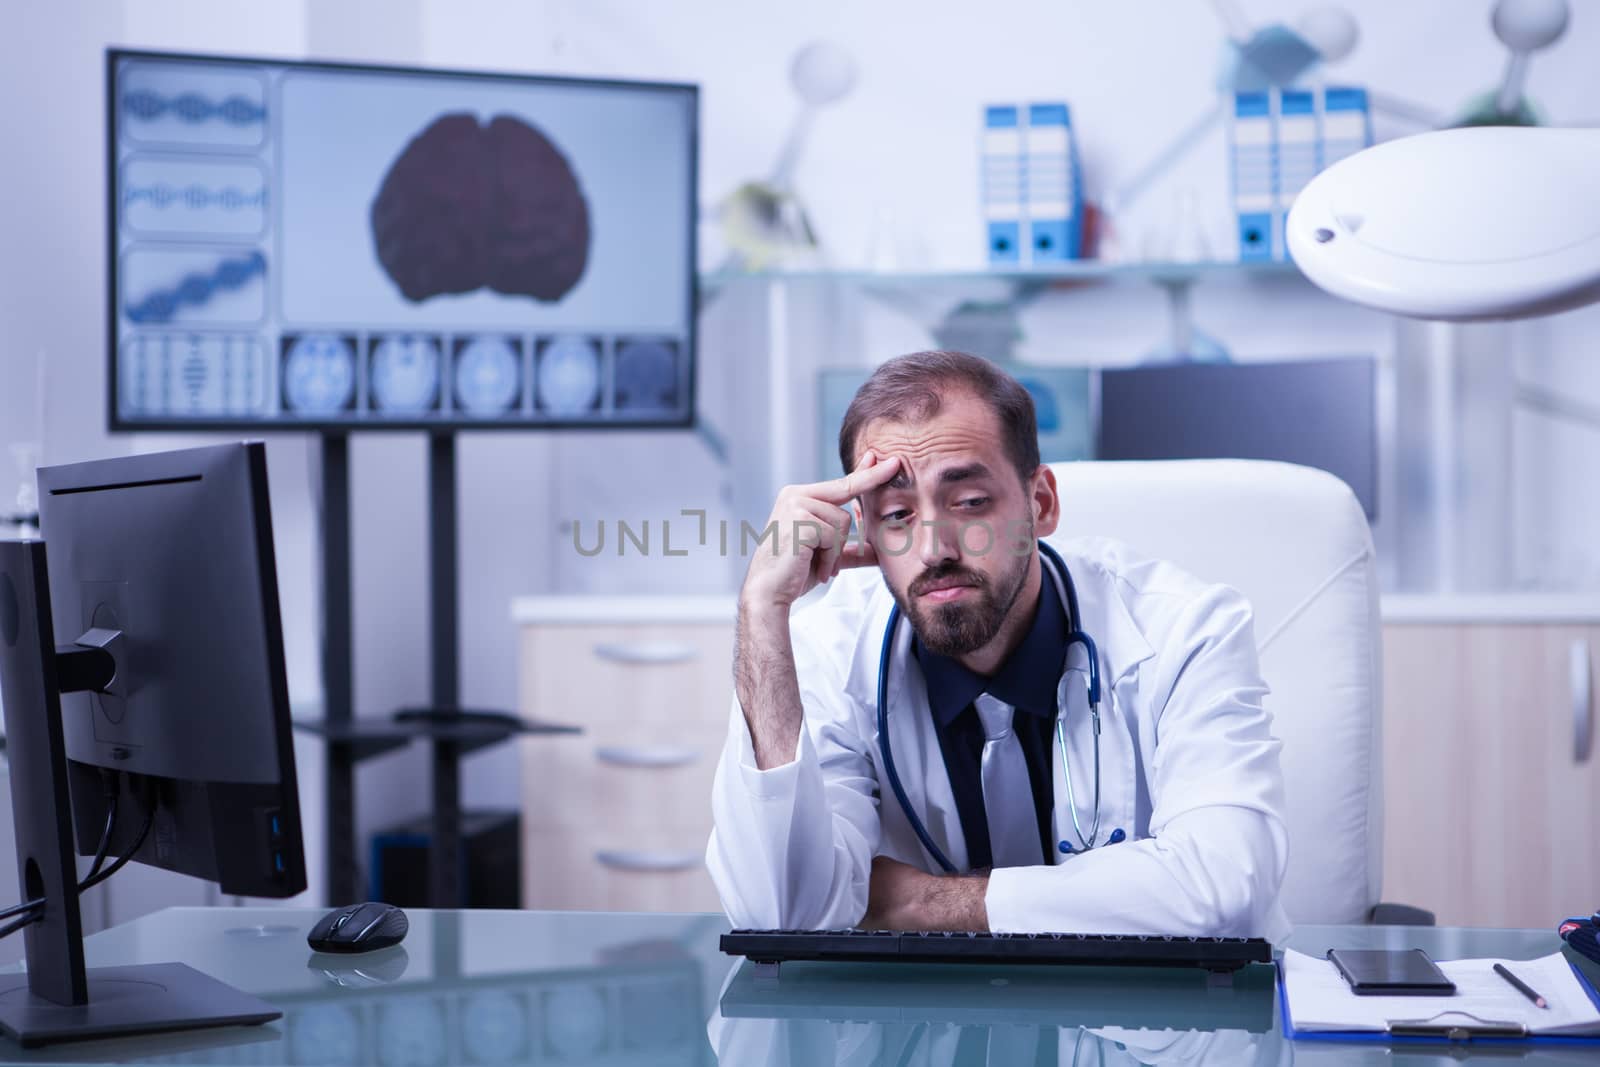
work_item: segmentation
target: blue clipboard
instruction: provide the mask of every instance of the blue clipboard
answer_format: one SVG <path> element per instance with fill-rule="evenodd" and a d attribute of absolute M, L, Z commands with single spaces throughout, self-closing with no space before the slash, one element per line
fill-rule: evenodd
<path fill-rule="evenodd" d="M 1293 1041 L 1410 1045 L 1460 1046 L 1467 1044 L 1478 1046 L 1513 1046 L 1531 1044 L 1600 1047 L 1600 1035 L 1554 1035 L 1522 1034 L 1510 1036 L 1490 1032 L 1479 1035 L 1458 1027 L 1440 1027 L 1437 1033 L 1403 1033 L 1356 1031 L 1319 1031 L 1302 1033 L 1293 1027 L 1289 1011 L 1281 956 L 1275 963 L 1279 1012 L 1283 1035 Z M 1562 952 L 1582 988 L 1593 1004 L 1600 1010 L 1600 993 L 1564 947 Z"/>

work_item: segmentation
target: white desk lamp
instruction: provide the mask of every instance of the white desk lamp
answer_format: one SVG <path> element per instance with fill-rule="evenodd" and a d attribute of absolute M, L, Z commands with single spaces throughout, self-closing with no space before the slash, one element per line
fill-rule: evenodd
<path fill-rule="evenodd" d="M 1600 129 L 1472 127 L 1426 133 L 1377 145 L 1330 166 L 1303 189 L 1288 214 L 1288 251 L 1305 275 L 1325 290 L 1356 303 L 1406 316 L 1453 321 L 1517 318 L 1546 314 L 1600 301 Z"/>
<path fill-rule="evenodd" d="M 1287 222 L 1288 248 L 1299 268 L 1317 285 L 1352 302 L 1411 317 L 1455 321 L 1530 317 L 1567 309 L 1600 300 L 1600 208 L 1593 191 L 1600 187 L 1600 130 L 1531 127 L 1531 111 L 1522 96 L 1531 54 L 1559 41 L 1569 24 L 1568 0 L 1496 0 L 1490 17 L 1494 32 L 1509 53 L 1507 68 L 1498 91 L 1460 121 L 1479 124 L 1427 133 L 1375 146 L 1330 166 L 1300 191 Z M 1348 52 L 1345 28 L 1327 11 L 1308 21 L 1303 31 Z"/>

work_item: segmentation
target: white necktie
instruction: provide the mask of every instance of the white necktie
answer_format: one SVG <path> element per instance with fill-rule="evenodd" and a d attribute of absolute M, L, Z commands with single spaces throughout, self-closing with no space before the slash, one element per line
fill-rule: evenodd
<path fill-rule="evenodd" d="M 1020 742 L 1012 729 L 1014 709 L 986 692 L 976 697 L 974 703 L 981 720 L 986 739 L 981 758 L 981 782 L 991 848 L 991 861 L 994 868 L 1038 865 L 1042 863 L 1037 817 L 1029 775 Z"/>

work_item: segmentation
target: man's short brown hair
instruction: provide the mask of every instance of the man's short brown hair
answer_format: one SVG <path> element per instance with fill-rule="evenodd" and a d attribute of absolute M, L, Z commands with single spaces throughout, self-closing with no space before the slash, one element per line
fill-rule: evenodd
<path fill-rule="evenodd" d="M 896 357 L 880 365 L 856 393 L 845 414 L 839 436 L 840 459 L 846 474 L 856 465 L 855 442 L 862 428 L 874 420 L 924 421 L 937 415 L 946 394 L 964 391 L 985 402 L 996 417 L 1005 450 L 1025 486 L 1040 463 L 1035 411 L 1031 395 L 1015 378 L 983 358 L 959 351 L 929 350 Z"/>

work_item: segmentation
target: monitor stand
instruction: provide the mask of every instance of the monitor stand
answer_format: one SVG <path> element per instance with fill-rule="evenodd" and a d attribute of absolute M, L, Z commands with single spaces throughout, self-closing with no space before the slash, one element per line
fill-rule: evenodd
<path fill-rule="evenodd" d="M 27 1047 L 55 1042 L 270 1021 L 283 1015 L 270 1004 L 178 963 L 86 969 L 83 949 L 66 754 L 60 709 L 60 693 L 103 688 L 115 674 L 115 659 L 105 648 L 82 645 L 55 647 L 44 542 L 0 541 L 0 701 L 4 707 L 21 900 L 44 899 L 42 919 L 21 928 L 26 942 L 26 975 L 0 976 L 0 1028 Z"/>

